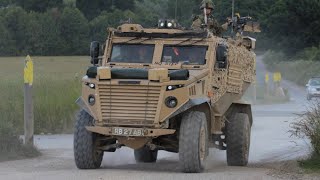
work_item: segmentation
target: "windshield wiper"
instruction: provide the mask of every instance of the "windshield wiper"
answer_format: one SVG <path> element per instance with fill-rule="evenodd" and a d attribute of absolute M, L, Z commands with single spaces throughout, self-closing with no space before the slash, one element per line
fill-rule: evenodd
<path fill-rule="evenodd" d="M 126 43 L 139 39 L 141 39 L 141 37 L 136 37 L 134 38 L 133 38 L 127 41 L 121 43 Z"/>
<path fill-rule="evenodd" d="M 193 45 L 197 43 L 201 42 L 207 38 L 202 38 L 202 39 L 195 41 L 189 44 L 186 45 Z"/>
<path fill-rule="evenodd" d="M 173 45 L 177 46 L 175 45 L 180 45 L 186 42 L 191 40 L 193 38 L 189 38 L 185 40 L 180 42 L 181 43 L 175 44 Z"/>
<path fill-rule="evenodd" d="M 148 38 L 143 40 L 137 43 L 138 44 L 142 44 L 140 43 L 144 42 L 148 40 L 151 40 L 153 38 L 151 37 Z"/>
<path fill-rule="evenodd" d="M 189 44 L 185 44 L 182 46 L 187 46 L 195 44 L 199 42 L 201 42 L 206 39 L 206 38 L 206 37 L 199 40 L 193 41 L 193 42 Z M 188 38 L 188 39 L 181 42 L 177 44 L 173 44 L 176 45 L 180 45 L 191 40 L 192 40 L 192 38 Z"/>

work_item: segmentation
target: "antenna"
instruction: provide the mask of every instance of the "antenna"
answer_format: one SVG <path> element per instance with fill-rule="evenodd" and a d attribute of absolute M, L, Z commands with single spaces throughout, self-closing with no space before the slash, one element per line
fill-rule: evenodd
<path fill-rule="evenodd" d="M 234 12 L 235 0 L 232 0 L 232 14 L 231 18 L 232 22 L 232 26 L 235 26 L 234 25 Z M 231 33 L 233 33 L 233 27 L 231 29 Z"/>
<path fill-rule="evenodd" d="M 235 0 L 232 0 L 232 19 L 234 16 L 234 12 Z"/>
<path fill-rule="evenodd" d="M 178 0 L 176 0 L 175 9 L 175 20 L 177 20 L 177 8 Z"/>

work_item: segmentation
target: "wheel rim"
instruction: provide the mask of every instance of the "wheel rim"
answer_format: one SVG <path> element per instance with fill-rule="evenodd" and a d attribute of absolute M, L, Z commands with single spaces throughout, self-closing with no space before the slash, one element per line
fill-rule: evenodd
<path fill-rule="evenodd" d="M 206 154 L 206 133 L 204 128 L 202 127 L 200 131 L 199 148 L 199 154 L 200 160 L 201 162 L 205 160 Z"/>

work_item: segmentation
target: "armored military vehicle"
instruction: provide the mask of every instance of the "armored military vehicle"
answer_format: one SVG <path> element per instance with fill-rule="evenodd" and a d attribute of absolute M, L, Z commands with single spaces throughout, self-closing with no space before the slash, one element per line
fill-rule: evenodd
<path fill-rule="evenodd" d="M 223 38 L 215 36 L 206 30 L 200 31 L 184 30 L 177 28 L 174 21 L 160 19 L 158 28 L 144 28 L 138 24 L 123 24 L 116 29 L 108 28 L 108 37 L 103 47 L 97 42 L 91 42 L 91 66 L 82 80 L 82 94 L 76 103 L 82 108 L 76 120 L 74 136 L 74 153 L 76 166 L 80 169 L 94 169 L 100 167 L 105 152 L 113 152 L 124 146 L 134 149 L 134 157 L 138 163 L 156 163 L 158 151 L 161 150 L 178 153 L 180 166 L 183 172 L 201 172 L 205 167 L 210 147 L 226 150 L 228 166 L 246 166 L 248 161 L 252 120 L 251 106 L 241 101 L 241 97 L 255 78 L 255 40 L 249 37 L 239 36 L 235 38 Z M 101 57 L 100 52 L 102 48 L 104 52 Z"/>

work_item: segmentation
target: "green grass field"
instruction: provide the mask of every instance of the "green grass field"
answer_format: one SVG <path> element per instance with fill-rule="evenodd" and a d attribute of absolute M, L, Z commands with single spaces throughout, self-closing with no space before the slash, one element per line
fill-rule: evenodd
<path fill-rule="evenodd" d="M 67 132 L 72 129 L 74 115 L 78 108 L 74 101 L 80 96 L 81 90 L 81 79 L 90 63 L 89 62 L 89 57 L 71 57 L 66 56 L 62 57 L 31 57 L 34 61 L 34 81 L 33 85 L 34 99 L 34 107 L 35 129 L 36 133 L 50 133 Z M 23 96 L 23 77 L 24 61 L 25 57 L 0 57 L 0 74 L 1 78 L 0 85 L 0 123 L 10 123 L 14 125 L 21 134 L 23 131 L 23 105 L 24 101 Z"/>

